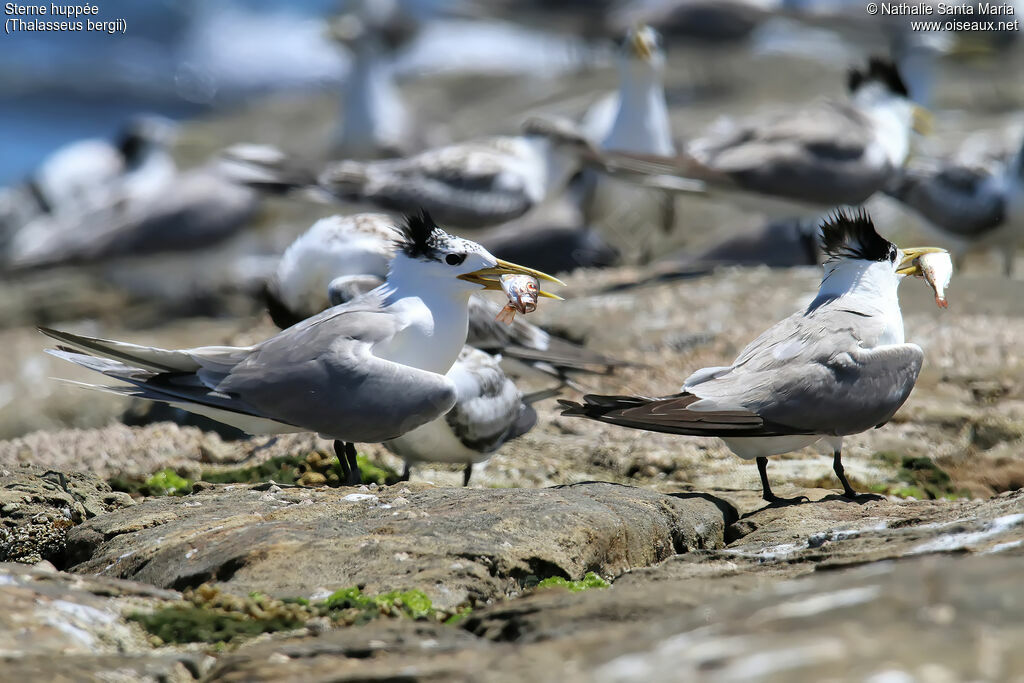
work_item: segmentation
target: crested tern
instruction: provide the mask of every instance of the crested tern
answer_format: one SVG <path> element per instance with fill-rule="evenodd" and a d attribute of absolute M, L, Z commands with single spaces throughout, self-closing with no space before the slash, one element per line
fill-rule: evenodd
<path fill-rule="evenodd" d="M 877 233 L 868 214 L 839 211 L 822 225 L 822 246 L 828 257 L 817 297 L 805 308 L 771 327 L 743 349 L 731 365 L 699 369 L 685 381 L 679 393 L 659 398 L 585 395 L 583 404 L 563 400 L 564 414 L 645 430 L 687 435 L 720 437 L 737 456 L 757 461 L 765 501 L 777 502 L 766 475 L 767 457 L 788 452 L 825 440 L 833 449 L 833 467 L 847 497 L 857 496 L 845 475 L 841 459 L 843 437 L 886 424 L 909 397 L 921 369 L 924 353 L 917 344 L 907 343 L 896 289 L 904 276 L 922 274 L 918 260 L 924 254 L 945 252 L 933 247 L 900 249 Z"/>
<path fill-rule="evenodd" d="M 1024 139 L 1019 148 L 1009 159 L 993 160 L 983 164 L 946 163 L 931 167 L 909 167 L 902 172 L 885 191 L 924 218 L 928 227 L 949 244 L 959 265 L 966 253 L 974 248 L 997 247 L 1002 254 L 1004 275 L 1012 276 L 1016 249 L 1024 240 Z"/>
<path fill-rule="evenodd" d="M 427 462 L 465 464 L 463 486 L 469 485 L 473 465 L 485 461 L 504 444 L 528 432 L 537 422 L 537 413 L 531 406 L 536 401 L 556 395 L 557 389 L 540 391 L 524 396 L 502 370 L 499 358 L 466 345 L 446 376 L 455 384 L 456 398 L 454 406 L 444 415 L 393 440 L 384 442 L 383 446 L 406 461 L 402 479 L 408 480 L 412 464 Z"/>
<path fill-rule="evenodd" d="M 446 234 L 425 214 L 409 217 L 402 231 L 402 241 L 381 287 L 349 304 L 332 308 L 259 343 L 244 347 L 210 346 L 172 351 L 46 329 L 41 330 L 60 344 L 49 353 L 125 383 L 117 386 L 89 385 L 84 386 L 165 403 L 215 419 L 254 435 L 312 431 L 334 440 L 335 450 L 351 484 L 360 481 L 353 442 L 381 442 L 394 439 L 446 413 L 455 403 L 457 392 L 454 382 L 445 376 L 462 349 L 467 335 L 469 298 L 474 291 L 498 288 L 501 274 L 526 274 L 561 284 L 549 275 L 496 259 L 476 243 Z"/>
<path fill-rule="evenodd" d="M 382 284 L 396 250 L 395 243 L 399 236 L 390 217 L 384 214 L 364 213 L 347 216 L 333 216 L 321 219 L 289 246 L 265 288 L 266 304 L 273 320 L 279 327 L 287 327 L 333 306 L 348 302 Z M 551 334 L 519 316 L 508 326 L 494 320 L 502 306 L 479 295 L 472 295 L 469 300 L 468 345 L 502 356 L 508 371 L 521 374 L 529 368 L 565 380 L 571 372 L 609 371 L 623 363 Z"/>
<path fill-rule="evenodd" d="M 345 160 L 328 163 L 320 172 L 311 172 L 292 166 L 284 155 L 263 154 L 263 158 L 236 156 L 235 160 L 251 166 L 251 185 L 271 191 L 294 189 L 318 190 L 343 201 L 365 202 L 385 210 L 408 212 L 422 206 L 444 224 L 454 228 L 471 229 L 501 224 L 520 217 L 561 191 L 593 148 L 570 122 L 548 117 L 534 117 L 524 123 L 521 135 L 492 136 L 431 149 L 406 158 L 389 160 Z"/>
<path fill-rule="evenodd" d="M 640 174 L 642 185 L 673 190 L 677 181 L 689 181 L 678 189 L 692 194 L 694 179 L 703 183 L 703 191 L 713 197 L 717 195 L 775 219 L 821 215 L 835 206 L 859 205 L 885 186 L 911 155 L 911 131 L 927 132 L 930 120 L 926 111 L 912 102 L 897 67 L 887 59 L 872 57 L 865 69 L 852 69 L 848 75 L 849 102 L 826 100 L 804 109 L 728 127 L 727 131 L 693 140 L 682 155 L 673 159 L 649 155 L 607 155 L 610 167 L 627 176 L 634 171 Z"/>

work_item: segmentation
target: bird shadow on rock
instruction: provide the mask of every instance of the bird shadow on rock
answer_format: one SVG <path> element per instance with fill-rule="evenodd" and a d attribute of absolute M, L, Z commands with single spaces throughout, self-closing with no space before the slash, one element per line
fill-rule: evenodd
<path fill-rule="evenodd" d="M 828 495 L 818 500 L 813 502 L 817 503 L 835 501 L 847 503 L 855 503 L 862 505 L 869 502 L 886 500 L 885 496 L 873 493 L 860 493 L 852 498 L 842 494 L 834 494 Z"/>
<path fill-rule="evenodd" d="M 738 519 L 745 519 L 767 510 L 806 505 L 815 505 L 830 502 L 855 503 L 859 505 L 875 501 L 884 501 L 886 497 L 871 493 L 862 493 L 852 498 L 838 493 L 827 495 L 816 500 L 812 500 L 805 496 L 799 496 L 794 498 L 782 499 L 769 503 L 740 515 Z"/>

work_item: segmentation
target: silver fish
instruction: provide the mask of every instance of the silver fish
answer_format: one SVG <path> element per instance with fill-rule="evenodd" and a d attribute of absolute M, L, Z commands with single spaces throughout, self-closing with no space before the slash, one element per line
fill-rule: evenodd
<path fill-rule="evenodd" d="M 528 275 L 510 274 L 501 276 L 501 286 L 508 299 L 508 304 L 496 315 L 496 320 L 507 324 L 511 324 L 517 311 L 524 314 L 532 312 L 537 309 L 537 301 L 540 295 L 540 289 L 538 279 Z"/>
<path fill-rule="evenodd" d="M 945 295 L 945 289 L 949 284 L 953 271 L 953 266 L 950 254 L 946 251 L 922 254 L 917 260 L 924 277 L 934 291 L 936 304 L 940 307 L 944 308 L 948 307 L 948 301 Z"/>

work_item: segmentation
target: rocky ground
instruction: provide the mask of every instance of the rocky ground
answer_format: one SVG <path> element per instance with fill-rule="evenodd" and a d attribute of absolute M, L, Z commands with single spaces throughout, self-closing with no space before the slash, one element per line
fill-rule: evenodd
<path fill-rule="evenodd" d="M 409 483 L 393 483 L 402 463 L 378 446 L 359 445 L 367 485 L 341 489 L 329 444 L 311 435 L 251 438 L 212 431 L 49 379 L 95 380 L 48 355 L 35 323 L 163 347 L 250 342 L 274 332 L 253 296 L 276 253 L 329 207 L 270 201 L 256 227 L 219 250 L 6 277 L 0 292 L 0 676 L 10 680 L 586 681 L 759 680 L 811 681 L 845 679 L 884 681 L 1024 680 L 1024 459 L 1024 284 L 990 275 L 984 254 L 953 278 L 949 310 L 937 310 L 923 281 L 904 283 L 901 293 L 908 339 L 925 348 L 926 364 L 912 397 L 888 426 L 846 439 L 844 462 L 855 487 L 875 493 L 853 503 L 840 497 L 829 460 L 811 449 L 772 459 L 769 469 L 777 494 L 808 496 L 808 503 L 767 508 L 760 499 L 757 471 L 713 440 L 644 433 L 560 417 L 553 401 L 541 403 L 538 427 L 477 468 L 467 490 L 455 468 L 418 467 Z M 756 334 L 809 300 L 820 279 L 820 269 L 726 268 L 698 277 L 625 288 L 651 272 L 627 267 L 567 275 L 566 302 L 545 302 L 530 319 L 634 365 L 613 375 L 576 378 L 588 391 L 670 393 L 696 368 L 727 363 Z M 510 129 L 527 109 L 578 115 L 615 76 L 608 70 L 555 81 L 442 79 L 407 85 L 424 118 L 446 122 L 450 139 Z M 736 96 L 780 102 L 839 92 L 841 68 L 807 59 L 767 58 L 728 74 L 732 92 L 702 90 L 683 54 L 674 58 L 668 93 L 677 133 L 690 136 L 728 109 L 749 110 Z M 315 157 L 330 129 L 334 97 L 278 98 L 188 126 L 177 154 L 192 163 L 222 144 L 260 139 Z M 967 87 L 939 87 L 939 133 L 932 149 L 946 150 L 974 127 L 999 126 L 1024 97 L 1013 82 Z M 698 246 L 753 222 L 737 209 L 681 203 L 679 241 Z M 876 208 L 887 233 L 906 243 L 913 226 L 884 203 Z"/>

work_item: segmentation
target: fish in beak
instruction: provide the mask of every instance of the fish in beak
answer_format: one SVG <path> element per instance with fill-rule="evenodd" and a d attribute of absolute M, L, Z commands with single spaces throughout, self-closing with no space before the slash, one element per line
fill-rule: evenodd
<path fill-rule="evenodd" d="M 498 259 L 495 266 L 489 267 L 456 276 L 460 279 L 480 285 L 485 289 L 503 291 L 501 280 L 501 275 L 526 275 L 534 277 L 539 281 L 552 282 L 561 286 L 565 286 L 564 282 L 543 272 Z M 542 290 L 537 293 L 541 297 L 560 300 L 563 298 Z"/>
<path fill-rule="evenodd" d="M 936 305 L 942 308 L 948 308 L 948 301 L 945 294 L 945 289 L 949 284 L 953 271 L 953 266 L 951 257 L 947 250 L 931 247 L 923 248 L 909 248 L 904 250 L 904 258 L 897 273 L 905 275 L 911 275 L 923 277 L 932 289 L 934 293 Z"/>
<path fill-rule="evenodd" d="M 902 249 L 903 259 L 900 263 L 896 272 L 901 275 L 920 276 L 924 276 L 919 259 L 925 254 L 944 253 L 949 254 L 947 250 L 936 247 L 909 247 Z"/>

